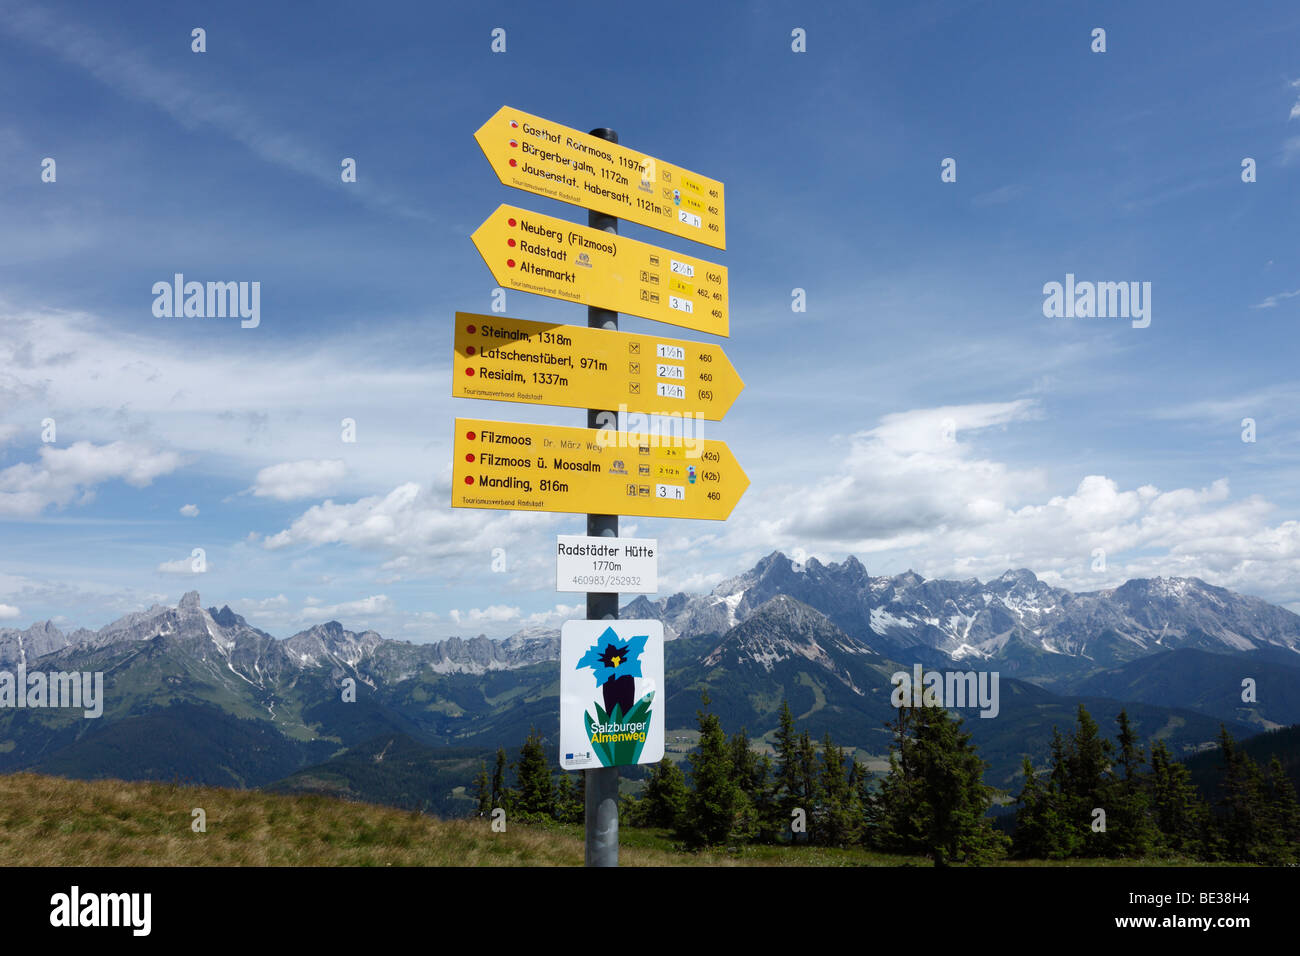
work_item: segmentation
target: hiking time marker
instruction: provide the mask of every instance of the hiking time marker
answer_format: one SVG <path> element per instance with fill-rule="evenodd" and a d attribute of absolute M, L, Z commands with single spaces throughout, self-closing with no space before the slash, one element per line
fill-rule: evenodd
<path fill-rule="evenodd" d="M 722 266 L 608 232 L 503 204 L 470 236 L 498 284 L 504 288 L 539 294 L 578 304 L 594 306 L 716 335 L 729 335 L 727 270 Z"/>
<path fill-rule="evenodd" d="M 583 207 L 619 219 L 630 221 L 725 250 L 724 184 L 619 145 L 619 143 L 504 106 L 473 134 L 502 184 Z"/>
<path fill-rule="evenodd" d="M 717 345 L 643 334 L 456 312 L 452 389 L 453 397 L 584 408 L 603 408 L 669 416 L 690 416 L 720 421 L 744 386 L 723 350 Z"/>

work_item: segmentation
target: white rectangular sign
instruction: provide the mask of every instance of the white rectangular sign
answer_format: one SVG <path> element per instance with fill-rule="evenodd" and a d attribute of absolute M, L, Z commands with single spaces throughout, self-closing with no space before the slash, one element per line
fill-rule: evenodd
<path fill-rule="evenodd" d="M 560 665 L 560 766 L 567 771 L 626 765 L 658 763 L 665 756 L 665 699 L 663 689 L 663 625 L 657 620 L 566 621 L 562 626 Z"/>
<path fill-rule="evenodd" d="M 560 535 L 557 539 L 556 557 L 557 579 L 556 589 L 561 592 L 656 593 L 658 589 L 657 574 L 658 545 L 656 539 L 625 538 Z"/>

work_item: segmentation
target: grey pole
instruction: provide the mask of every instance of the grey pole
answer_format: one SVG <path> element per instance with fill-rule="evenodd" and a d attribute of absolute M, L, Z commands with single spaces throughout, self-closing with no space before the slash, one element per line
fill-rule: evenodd
<path fill-rule="evenodd" d="M 618 823 L 619 774 L 617 766 L 583 771 L 585 776 L 585 865 L 591 867 L 613 867 L 618 865 Z M 618 616 L 618 593 L 587 592 L 587 620 L 616 620 Z M 618 537 L 618 515 L 587 514 L 587 535 Z M 588 307 L 588 327 L 618 330 L 618 312 Z M 617 218 L 588 209 L 588 223 L 590 227 L 617 234 Z M 598 428 L 608 424 L 607 414 L 617 416 L 617 411 L 587 409 L 587 428 Z M 591 134 L 617 144 L 617 132 L 606 128 L 591 130 Z"/>

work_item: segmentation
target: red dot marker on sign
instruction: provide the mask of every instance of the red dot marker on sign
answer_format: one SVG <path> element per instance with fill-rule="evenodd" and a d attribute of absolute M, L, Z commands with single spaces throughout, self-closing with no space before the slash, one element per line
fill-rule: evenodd
<path fill-rule="evenodd" d="M 513 128 L 518 128 L 518 124 L 517 121 L 511 120 L 510 123 L 510 127 Z"/>
<path fill-rule="evenodd" d="M 517 166 L 517 161 L 513 158 L 509 160 L 509 164 L 512 168 Z"/>
<path fill-rule="evenodd" d="M 516 246 L 516 241 L 512 238 L 508 240 L 508 246 L 512 248 Z"/>
<path fill-rule="evenodd" d="M 513 139 L 509 141 L 509 144 L 511 148 L 517 148 L 518 146 L 518 142 Z"/>
<path fill-rule="evenodd" d="M 466 436 L 468 440 L 472 441 L 476 439 L 476 435 L 474 431 L 469 431 Z"/>
<path fill-rule="evenodd" d="M 466 485 L 471 485 L 475 482 L 472 476 L 466 476 L 464 480 Z"/>
<path fill-rule="evenodd" d="M 465 460 L 470 463 L 472 463 L 476 460 L 474 454 L 470 453 L 465 456 Z"/>
<path fill-rule="evenodd" d="M 516 264 L 514 259 L 507 259 L 507 266 L 510 268 L 514 268 Z"/>
<path fill-rule="evenodd" d="M 472 325 L 467 325 L 467 334 L 474 334 L 476 331 L 476 326 Z"/>
<path fill-rule="evenodd" d="M 466 350 L 467 354 L 471 356 L 476 353 L 476 349 L 472 346 L 468 346 Z"/>
<path fill-rule="evenodd" d="M 464 371 L 466 375 L 471 377 L 475 374 L 473 368 L 468 368 Z"/>
<path fill-rule="evenodd" d="M 508 224 L 511 228 L 516 226 L 516 220 L 513 218 L 508 218 Z"/>

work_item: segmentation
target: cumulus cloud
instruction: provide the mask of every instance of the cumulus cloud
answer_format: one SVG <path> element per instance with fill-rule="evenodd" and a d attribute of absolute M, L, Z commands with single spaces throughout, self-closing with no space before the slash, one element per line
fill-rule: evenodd
<path fill-rule="evenodd" d="M 522 613 L 519 607 L 513 607 L 502 605 L 495 605 L 485 608 L 476 608 L 465 611 L 453 608 L 449 613 L 450 619 L 458 625 L 475 624 L 484 622 L 499 623 L 513 621 L 519 619 Z"/>
<path fill-rule="evenodd" d="M 8 443 L 18 436 L 22 430 L 21 426 L 14 424 L 6 424 L 0 423 L 0 447 Z"/>
<path fill-rule="evenodd" d="M 298 620 L 310 621 L 340 620 L 388 613 L 393 610 L 393 603 L 387 595 L 380 594 L 348 602 L 327 605 L 315 603 L 314 599 L 308 599 L 308 603 L 298 614 Z"/>
<path fill-rule="evenodd" d="M 251 489 L 252 494 L 259 497 L 269 497 L 283 501 L 319 496 L 330 493 L 347 474 L 345 461 L 338 459 L 325 460 L 305 460 L 283 463 L 261 469 Z"/>
<path fill-rule="evenodd" d="M 493 548 L 505 548 L 510 555 L 523 555 L 535 552 L 537 530 L 555 528 L 557 518 L 549 514 L 475 511 L 449 508 L 444 488 L 435 494 L 410 481 L 396 487 L 386 494 L 364 497 L 352 502 L 327 501 L 309 508 L 287 528 L 264 538 L 261 546 L 267 550 L 340 544 L 387 555 L 382 568 L 393 582 L 412 575 L 433 571 L 450 576 L 480 567 L 486 571 L 491 565 Z M 512 573 L 531 567 L 526 560 L 511 560 Z"/>
<path fill-rule="evenodd" d="M 0 603 L 0 620 L 9 620 L 19 617 L 21 612 L 17 607 L 7 604 Z"/>
<path fill-rule="evenodd" d="M 0 514 L 30 516 L 38 514 L 50 506 L 63 507 L 75 500 L 82 504 L 93 499 L 95 486 L 117 478 L 136 488 L 147 487 L 155 478 L 174 472 L 183 462 L 181 456 L 173 452 L 156 450 L 146 445 L 119 441 L 101 445 L 81 441 L 65 448 L 45 446 L 39 450 L 39 462 L 20 463 L 0 471 Z"/>
<path fill-rule="evenodd" d="M 785 502 L 779 517 L 757 519 L 749 525 L 750 543 L 761 541 L 790 553 L 796 548 L 862 556 L 872 571 L 871 554 L 890 555 L 930 577 L 990 578 L 1009 568 L 1029 568 L 1054 584 L 1080 591 L 1112 586 L 1132 577 L 1196 576 L 1217 584 L 1286 604 L 1300 598 L 1300 521 L 1269 524 L 1275 506 L 1257 495 L 1234 500 L 1226 477 L 1202 486 L 1162 489 L 1149 484 L 1128 488 L 1102 474 L 1083 474 L 1069 493 L 1051 493 L 1042 474 L 976 455 L 970 440 L 980 429 L 1028 416 L 1032 409 L 1007 405 L 924 410 L 886 417 L 878 427 L 845 440 L 844 467 L 806 495 L 775 488 L 772 494 Z M 1097 548 L 1106 554 L 1105 572 L 1093 571 Z"/>
<path fill-rule="evenodd" d="M 196 504 L 186 504 L 179 509 L 180 514 L 187 517 L 197 517 L 201 511 Z"/>
<path fill-rule="evenodd" d="M 197 573 L 194 568 L 194 557 L 187 556 L 176 560 L 164 562 L 158 565 L 156 571 L 168 574 L 183 574 L 187 575 Z"/>

